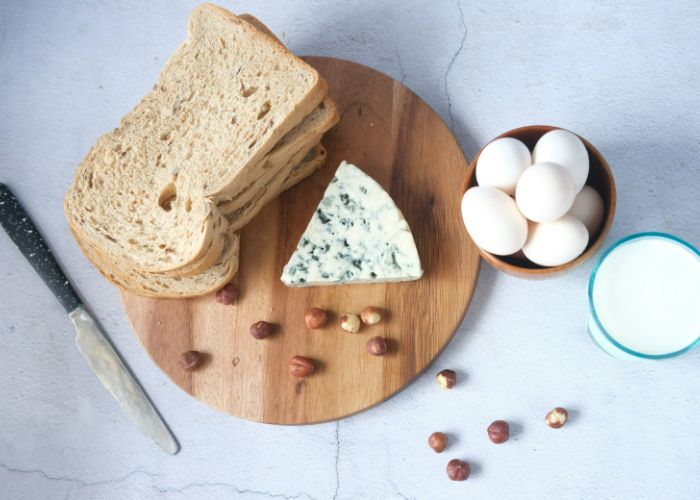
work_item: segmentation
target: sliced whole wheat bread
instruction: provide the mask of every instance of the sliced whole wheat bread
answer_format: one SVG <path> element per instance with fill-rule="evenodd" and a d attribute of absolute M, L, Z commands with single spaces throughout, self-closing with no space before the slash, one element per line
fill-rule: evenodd
<path fill-rule="evenodd" d="M 196 275 L 180 277 L 150 273 L 134 270 L 127 270 L 111 267 L 109 261 L 102 256 L 99 251 L 78 240 L 78 244 L 82 251 L 91 262 L 106 279 L 123 289 L 141 296 L 157 298 L 183 298 L 199 296 L 219 289 L 229 282 L 236 274 L 239 264 L 239 235 L 235 233 L 227 233 L 224 237 L 225 249 L 214 264 L 204 271 Z"/>
<path fill-rule="evenodd" d="M 294 166 L 301 162 L 314 145 L 318 143 L 325 132 L 338 122 L 339 116 L 332 100 L 326 98 L 303 121 L 282 138 L 279 142 L 265 157 L 257 171 L 263 174 L 238 190 L 237 194 L 227 201 L 219 203 L 217 211 L 213 212 L 214 228 L 223 227 L 226 222 L 218 220 L 225 216 L 229 226 L 227 231 L 238 231 L 253 218 L 271 198 L 268 194 L 277 192 L 287 172 Z M 166 271 L 160 274 L 179 276 L 193 276 L 205 270 L 216 262 L 225 248 L 225 238 L 215 238 L 212 232 L 212 239 L 207 241 L 207 252 L 198 260 L 175 271 Z"/>
<path fill-rule="evenodd" d="M 218 205 L 219 210 L 213 212 L 214 228 L 223 227 L 227 223 L 220 219 L 225 216 L 230 226 L 227 231 L 237 231 L 253 218 L 262 207 L 270 200 L 269 193 L 277 192 L 277 188 L 282 182 L 288 170 L 301 162 L 314 145 L 318 143 L 325 132 L 338 122 L 339 116 L 334 103 L 326 97 L 303 121 L 282 138 L 276 146 L 266 155 L 258 169 L 262 174 L 238 190 L 235 195 Z M 205 270 L 217 261 L 221 252 L 225 251 L 225 238 L 215 238 L 213 230 L 206 242 L 207 251 L 196 261 L 175 271 L 165 271 L 158 274 L 178 276 L 193 276 Z M 266 201 L 261 205 L 260 201 L 264 196 Z"/>
<path fill-rule="evenodd" d="M 300 163 L 315 144 L 319 143 L 324 133 L 338 122 L 339 116 L 336 106 L 331 99 L 325 98 L 303 121 L 282 138 L 279 142 L 265 157 L 256 171 L 261 173 L 256 179 L 240 181 L 248 183 L 237 190 L 236 194 L 217 205 L 218 210 L 214 212 L 214 217 L 219 218 L 225 216 L 228 226 L 228 231 L 238 231 L 256 215 L 270 199 L 270 193 L 278 192 L 287 172 L 294 166 Z M 191 276 L 203 271 L 215 262 L 222 251 L 225 251 L 223 238 L 218 238 L 207 244 L 207 253 L 197 261 L 174 271 L 167 271 L 163 273 L 177 276 Z"/>
<path fill-rule="evenodd" d="M 282 41 L 263 23 L 257 18 L 251 14 L 247 13 L 244 13 L 237 16 L 247 22 L 258 30 L 258 31 L 271 38 L 278 43 L 283 45 Z"/>
<path fill-rule="evenodd" d="M 327 153 L 324 147 L 319 143 L 308 153 L 304 160 L 293 168 L 290 171 L 285 178 L 282 188 L 282 192 L 287 190 L 299 183 L 302 180 L 311 175 L 317 170 L 321 168 L 325 163 L 327 157 Z"/>
<path fill-rule="evenodd" d="M 291 162 L 295 166 L 313 146 L 319 142 L 324 133 L 338 122 L 339 115 L 333 101 L 327 97 L 305 120 L 284 137 L 266 157 L 264 164 L 257 170 L 262 173 L 256 179 L 250 179 L 239 187 L 238 191 L 219 203 L 218 208 L 226 215 L 233 230 L 241 228 L 245 223 L 230 217 L 252 202 L 262 189 L 275 190 L 268 185 L 276 181 L 280 181 L 284 174 L 279 169 L 284 165 L 288 165 L 291 158 L 297 158 Z M 301 156 L 296 155 L 303 149 Z"/>
<path fill-rule="evenodd" d="M 80 166 L 65 199 L 65 212 L 78 239 L 87 246 L 99 249 L 102 256 L 117 265 L 150 272 L 196 273 L 218 260 L 225 246 L 224 238 L 228 228 L 216 205 L 219 195 L 238 186 L 240 178 L 254 178 L 265 156 L 277 142 L 320 103 L 326 92 L 326 86 L 315 70 L 268 37 L 224 9 L 209 4 L 195 9 L 190 19 L 188 39 L 167 62 L 153 91 L 123 118 L 119 128 L 99 138 Z"/>
<path fill-rule="evenodd" d="M 285 135 L 267 156 L 262 167 L 256 171 L 265 173 L 240 186 L 238 191 L 231 193 L 219 202 L 218 207 L 226 216 L 231 228 L 236 231 L 244 226 L 270 198 L 267 193 L 277 193 L 277 187 L 285 180 L 285 174 L 294 166 L 301 162 L 306 154 L 313 156 L 312 146 L 320 141 L 322 135 L 340 121 L 336 106 L 330 98 L 325 98 L 317 108 L 298 125 Z M 283 44 L 266 25 L 250 14 L 245 13 L 238 16 L 278 43 Z M 279 171 L 280 165 L 285 165 L 283 170 Z M 262 198 L 267 200 L 260 204 Z M 295 183 L 303 179 L 301 176 Z"/>
<path fill-rule="evenodd" d="M 317 108 L 280 140 L 266 157 L 262 166 L 255 172 L 265 172 L 254 179 L 250 179 L 245 183 L 240 183 L 237 192 L 228 191 L 226 196 L 219 200 L 218 206 L 232 224 L 235 230 L 242 227 L 241 223 L 235 224 L 230 215 L 240 212 L 241 207 L 250 205 L 252 200 L 256 195 L 256 189 L 265 188 L 281 165 L 295 159 L 297 155 L 290 159 L 290 155 L 299 151 L 303 148 L 309 151 L 313 145 L 319 141 L 322 135 L 339 121 L 339 116 L 336 106 L 330 98 L 326 97 Z M 282 44 L 278 37 L 263 23 L 251 14 L 245 13 L 238 16 L 244 20 L 276 42 Z M 295 164 L 299 161 L 291 161 Z"/>
<path fill-rule="evenodd" d="M 158 298 L 182 298 L 200 296 L 218 290 L 232 279 L 239 267 L 239 237 L 237 233 L 228 233 L 225 237 L 224 251 L 211 267 L 196 275 L 180 277 L 156 274 L 115 267 L 95 249 L 77 239 L 82 251 L 105 278 L 121 288 L 142 296 Z M 294 166 L 289 174 L 285 176 L 283 184 L 278 192 L 272 194 L 272 199 L 321 167 L 326 159 L 325 149 L 318 143 L 307 155 L 302 162 Z"/>
<path fill-rule="evenodd" d="M 275 198 L 282 192 L 293 185 L 292 181 L 298 182 L 308 175 L 311 175 L 316 169 L 297 169 L 295 176 L 291 174 L 299 164 L 304 164 L 313 158 L 319 160 L 317 168 L 319 168 L 325 161 L 326 152 L 319 143 L 309 150 L 305 148 L 300 149 L 285 166 L 281 175 L 263 188 L 257 192 L 256 196 L 247 204 L 241 207 L 235 212 L 227 216 L 231 227 L 234 228 L 241 228 L 250 222 L 265 205 Z"/>

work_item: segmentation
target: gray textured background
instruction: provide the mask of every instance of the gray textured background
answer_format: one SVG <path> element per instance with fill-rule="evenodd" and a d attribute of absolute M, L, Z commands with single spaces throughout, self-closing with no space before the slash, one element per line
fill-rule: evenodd
<path fill-rule="evenodd" d="M 14 499 L 353 498 L 678 498 L 700 498 L 700 397 L 700 349 L 673 361 L 632 364 L 609 359 L 587 339 L 585 289 L 592 262 L 551 282 L 528 282 L 505 276 L 485 266 L 467 319 L 435 367 L 455 367 L 463 382 L 451 392 L 437 390 L 431 372 L 381 407 L 340 422 L 307 427 L 275 427 L 238 420 L 206 408 L 169 382 L 140 348 L 125 319 L 115 290 L 103 280 L 79 252 L 62 217 L 62 197 L 76 166 L 98 135 L 109 129 L 151 87 L 164 61 L 183 39 L 191 2 L 15 2 L 0 1 L 0 179 L 13 187 L 60 258 L 66 270 L 171 424 L 184 449 L 176 458 L 164 455 L 140 435 L 96 381 L 73 345 L 71 327 L 61 308 L 0 230 L 0 497 Z M 557 124 L 582 134 L 601 150 L 614 170 L 619 192 L 618 214 L 606 246 L 623 235 L 642 230 L 666 230 L 700 246 L 700 58 L 700 4 L 692 0 L 668 2 L 537 1 L 527 2 L 255 1 L 225 2 L 234 12 L 250 11 L 269 25 L 296 53 L 329 55 L 365 63 L 403 81 L 427 101 L 450 124 L 468 156 L 494 136 L 516 126 L 535 123 Z M 486 441 L 485 428 L 493 418 L 509 419 L 519 430 L 514 440 L 498 448 Z M 454 455 L 470 460 L 475 471 L 468 483 L 447 482 L 443 466 Z M 551 431 L 542 422 L 546 410 L 557 403 L 575 410 L 575 419 L 562 431 Z M 424 440 L 435 429 L 453 432 L 459 439 L 442 457 L 431 453 Z"/>

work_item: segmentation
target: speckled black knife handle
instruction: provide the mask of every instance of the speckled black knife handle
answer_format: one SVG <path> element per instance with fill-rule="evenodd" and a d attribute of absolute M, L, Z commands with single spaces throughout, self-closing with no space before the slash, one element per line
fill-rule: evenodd
<path fill-rule="evenodd" d="M 71 286 L 53 255 L 50 249 L 30 218 L 14 195 L 5 184 L 0 183 L 0 223 L 9 236 L 63 306 L 69 313 L 82 303 Z"/>

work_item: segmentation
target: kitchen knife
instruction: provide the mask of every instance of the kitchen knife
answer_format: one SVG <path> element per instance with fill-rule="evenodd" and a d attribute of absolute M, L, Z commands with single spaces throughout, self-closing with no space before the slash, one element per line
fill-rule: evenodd
<path fill-rule="evenodd" d="M 7 186 L 0 182 L 0 224 L 66 310 L 76 329 L 77 334 L 75 340 L 78 348 L 101 383 L 112 395 L 138 428 L 164 451 L 173 455 L 179 451 L 179 445 L 137 381 L 113 347 L 99 326 L 86 310 L 84 306 L 62 271 L 48 246 L 28 215 Z"/>

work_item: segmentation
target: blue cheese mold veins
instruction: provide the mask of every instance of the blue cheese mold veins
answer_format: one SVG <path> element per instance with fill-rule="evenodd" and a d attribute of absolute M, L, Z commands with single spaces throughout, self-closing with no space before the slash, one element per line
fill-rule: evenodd
<path fill-rule="evenodd" d="M 406 281 L 419 279 L 423 273 L 415 243 L 407 221 L 390 196 L 378 183 L 355 166 L 343 161 L 337 171 L 299 242 L 298 246 L 284 269 L 281 279 L 289 287 Z"/>

